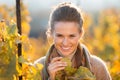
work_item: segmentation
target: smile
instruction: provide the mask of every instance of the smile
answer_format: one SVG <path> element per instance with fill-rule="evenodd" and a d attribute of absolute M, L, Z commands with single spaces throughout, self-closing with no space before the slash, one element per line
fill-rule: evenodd
<path fill-rule="evenodd" d="M 63 50 L 68 50 L 72 47 L 62 47 Z"/>

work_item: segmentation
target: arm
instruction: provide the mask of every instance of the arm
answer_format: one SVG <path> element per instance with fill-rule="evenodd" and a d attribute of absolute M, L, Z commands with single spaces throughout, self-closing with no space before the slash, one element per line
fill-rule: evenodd
<path fill-rule="evenodd" d="M 96 80 L 112 80 L 109 72 L 104 62 L 102 62 L 104 61 L 99 58 L 95 56 L 91 56 L 91 57 L 90 61 L 92 70 L 95 76 L 96 76 Z"/>

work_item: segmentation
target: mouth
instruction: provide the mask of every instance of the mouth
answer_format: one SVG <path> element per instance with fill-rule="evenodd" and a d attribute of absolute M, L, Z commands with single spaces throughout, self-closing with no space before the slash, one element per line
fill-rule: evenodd
<path fill-rule="evenodd" d="M 60 48 L 64 51 L 68 51 L 72 48 L 70 47 L 62 47 Z"/>

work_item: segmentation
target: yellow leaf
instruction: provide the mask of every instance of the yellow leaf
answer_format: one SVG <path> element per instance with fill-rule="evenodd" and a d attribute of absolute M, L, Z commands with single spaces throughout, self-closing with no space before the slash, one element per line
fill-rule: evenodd
<path fill-rule="evenodd" d="M 37 65 L 36 63 L 36 65 L 38 69 L 38 70 L 42 70 L 43 66 L 43 65 L 38 63 Z"/>

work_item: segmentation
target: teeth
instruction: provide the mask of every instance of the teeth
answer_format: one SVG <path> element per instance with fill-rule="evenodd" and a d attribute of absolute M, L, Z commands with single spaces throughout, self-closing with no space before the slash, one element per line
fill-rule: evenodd
<path fill-rule="evenodd" d="M 68 50 L 70 48 L 68 47 L 69 48 L 62 47 L 63 49 Z"/>

